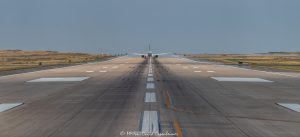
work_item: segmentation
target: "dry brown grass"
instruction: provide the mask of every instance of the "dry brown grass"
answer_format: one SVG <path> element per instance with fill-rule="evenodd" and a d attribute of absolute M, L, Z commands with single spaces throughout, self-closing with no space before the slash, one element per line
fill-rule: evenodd
<path fill-rule="evenodd" d="M 239 64 L 240 61 L 244 64 L 254 67 L 260 66 L 273 68 L 285 70 L 289 70 L 300 71 L 300 55 L 290 54 L 286 53 L 288 54 L 275 54 L 247 55 L 236 55 L 232 54 L 216 55 L 218 54 L 210 55 L 206 54 L 200 55 L 189 55 L 189 57 L 193 58 L 204 59 L 215 62 L 220 62 L 226 64 Z"/>
<path fill-rule="evenodd" d="M 95 55 L 79 53 L 64 53 L 53 51 L 33 51 L 11 50 L 0 50 L 0 71 L 12 70 L 23 69 L 31 68 L 48 66 L 57 65 L 66 65 L 77 64 L 87 62 L 96 61 L 105 58 L 112 57 L 109 55 Z"/>

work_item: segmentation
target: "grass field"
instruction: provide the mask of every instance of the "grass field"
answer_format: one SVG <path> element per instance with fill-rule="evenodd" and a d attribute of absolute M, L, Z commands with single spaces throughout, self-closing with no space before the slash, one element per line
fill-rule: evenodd
<path fill-rule="evenodd" d="M 191 58 L 203 59 L 215 62 L 220 62 L 226 64 L 233 65 L 237 64 L 244 65 L 248 65 L 255 68 L 256 67 L 264 67 L 282 70 L 285 70 L 300 71 L 300 53 L 298 52 L 291 53 L 279 52 L 271 52 L 273 53 L 263 54 L 248 55 L 236 54 L 212 54 L 214 55 L 208 54 L 207 54 L 186 55 Z"/>
<path fill-rule="evenodd" d="M 0 50 L 0 71 L 16 70 L 40 67 L 59 65 L 66 65 L 79 64 L 87 62 L 95 61 L 111 57 L 111 55 L 95 55 L 79 53 L 64 53 L 53 51 L 32 51 L 12 50 Z"/>

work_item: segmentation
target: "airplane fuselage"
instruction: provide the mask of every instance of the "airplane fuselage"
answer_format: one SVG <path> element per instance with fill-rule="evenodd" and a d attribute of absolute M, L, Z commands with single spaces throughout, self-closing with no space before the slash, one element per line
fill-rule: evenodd
<path fill-rule="evenodd" d="M 148 55 L 148 57 L 152 57 L 152 52 L 149 52 Z"/>

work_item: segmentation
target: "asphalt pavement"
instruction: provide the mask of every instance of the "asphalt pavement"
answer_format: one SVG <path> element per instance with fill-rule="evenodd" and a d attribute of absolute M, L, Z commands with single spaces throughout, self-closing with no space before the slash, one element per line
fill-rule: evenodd
<path fill-rule="evenodd" d="M 186 59 L 176 56 L 163 57 L 147 59 L 126 56 L 106 61 L 75 66 L 4 76 L 0 77 L 0 137 L 92 137 L 147 136 L 210 137 L 300 137 L 300 113 L 296 111 L 300 101 L 300 75 L 296 73 L 289 74 L 283 73 L 254 70 Z M 281 103 L 287 103 L 284 107 Z"/>

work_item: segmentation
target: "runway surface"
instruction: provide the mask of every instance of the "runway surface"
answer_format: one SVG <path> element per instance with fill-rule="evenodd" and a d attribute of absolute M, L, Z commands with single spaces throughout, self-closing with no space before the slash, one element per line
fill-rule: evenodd
<path fill-rule="evenodd" d="M 154 59 L 145 59 L 134 57 L 122 57 L 103 62 L 86 64 L 75 66 L 20 74 L 0 77 L 0 137 L 107 137 L 130 136 L 210 137 L 300 137 L 300 112 L 296 112 L 300 101 L 300 77 L 299 73 L 286 74 L 252 70 L 204 62 L 198 62 L 174 56 L 171 57 L 161 57 Z"/>

